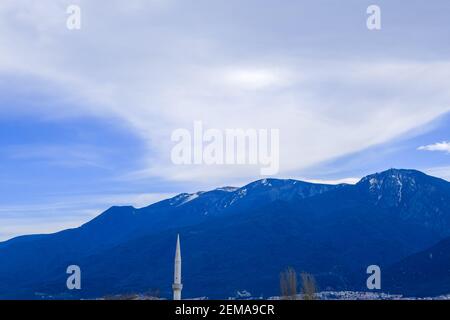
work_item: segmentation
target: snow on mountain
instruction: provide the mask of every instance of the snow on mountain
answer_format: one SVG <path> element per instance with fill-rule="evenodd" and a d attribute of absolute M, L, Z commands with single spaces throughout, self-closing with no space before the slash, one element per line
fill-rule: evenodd
<path fill-rule="evenodd" d="M 36 291 L 52 295 L 78 294 L 86 298 L 127 291 L 144 292 L 150 288 L 160 288 L 163 296 L 170 296 L 174 239 L 177 233 L 182 234 L 186 260 L 186 295 L 191 296 L 207 295 L 221 299 L 243 288 L 268 295 L 278 293 L 279 272 L 288 266 L 314 274 L 320 285 L 338 290 L 356 289 L 365 284 L 367 266 L 374 263 L 387 266 L 429 247 L 450 235 L 450 183 L 413 170 L 399 170 L 394 169 L 364 177 L 357 185 L 332 185 L 316 184 L 293 180 L 265 179 L 253 182 L 240 188 L 226 187 L 204 192 L 185 193 L 140 209 L 129 207 L 112 207 L 82 227 L 48 235 L 26 236 L 0 243 L 0 297 L 33 298 Z M 64 292 L 66 278 L 65 267 L 75 263 L 82 266 L 86 280 L 83 292 Z M 437 293 L 441 285 L 433 283 L 433 287 L 419 293 L 426 294 L 430 289 Z M 434 260 L 440 249 L 431 251 Z M 257 273 L 253 267 L 256 263 L 260 266 Z M 31 272 L 34 282 L 30 285 L 29 276 Z M 41 259 L 43 251 L 47 259 Z M 361 275 L 364 281 L 354 276 Z"/>

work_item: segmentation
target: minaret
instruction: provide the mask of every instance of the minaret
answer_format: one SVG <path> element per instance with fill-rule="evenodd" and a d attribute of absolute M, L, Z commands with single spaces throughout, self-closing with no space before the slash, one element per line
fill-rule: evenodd
<path fill-rule="evenodd" d="M 174 282 L 172 286 L 173 290 L 173 300 L 181 300 L 181 293 L 183 286 L 181 282 L 181 258 L 180 239 L 178 234 L 177 239 L 176 252 L 175 256 L 174 273 Z"/>

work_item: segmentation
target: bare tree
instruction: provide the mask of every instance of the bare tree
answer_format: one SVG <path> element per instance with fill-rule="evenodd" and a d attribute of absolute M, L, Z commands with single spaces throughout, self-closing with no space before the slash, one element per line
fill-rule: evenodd
<path fill-rule="evenodd" d="M 317 288 L 315 279 L 313 275 L 303 272 L 301 273 L 302 285 L 302 295 L 304 300 L 315 300 L 316 296 Z"/>
<path fill-rule="evenodd" d="M 286 270 L 280 273 L 280 283 L 281 297 L 282 299 L 291 300 L 295 300 L 297 297 L 297 276 L 296 272 L 292 267 L 288 267 Z"/>

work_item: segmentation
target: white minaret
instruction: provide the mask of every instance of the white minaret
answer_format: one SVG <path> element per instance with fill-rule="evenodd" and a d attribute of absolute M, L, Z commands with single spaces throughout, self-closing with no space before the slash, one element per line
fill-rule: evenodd
<path fill-rule="evenodd" d="M 176 252 L 175 256 L 174 273 L 174 282 L 172 286 L 173 290 L 173 300 L 181 300 L 181 293 L 183 286 L 181 282 L 181 258 L 180 239 L 178 234 L 177 239 Z"/>

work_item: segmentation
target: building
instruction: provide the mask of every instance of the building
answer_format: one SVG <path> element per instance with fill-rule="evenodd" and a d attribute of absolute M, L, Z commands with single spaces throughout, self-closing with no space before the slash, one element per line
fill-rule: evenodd
<path fill-rule="evenodd" d="M 173 300 L 181 300 L 181 294 L 183 286 L 181 282 L 181 257 L 180 238 L 178 234 L 177 239 L 174 268 L 174 282 L 172 286 L 173 290 Z"/>

